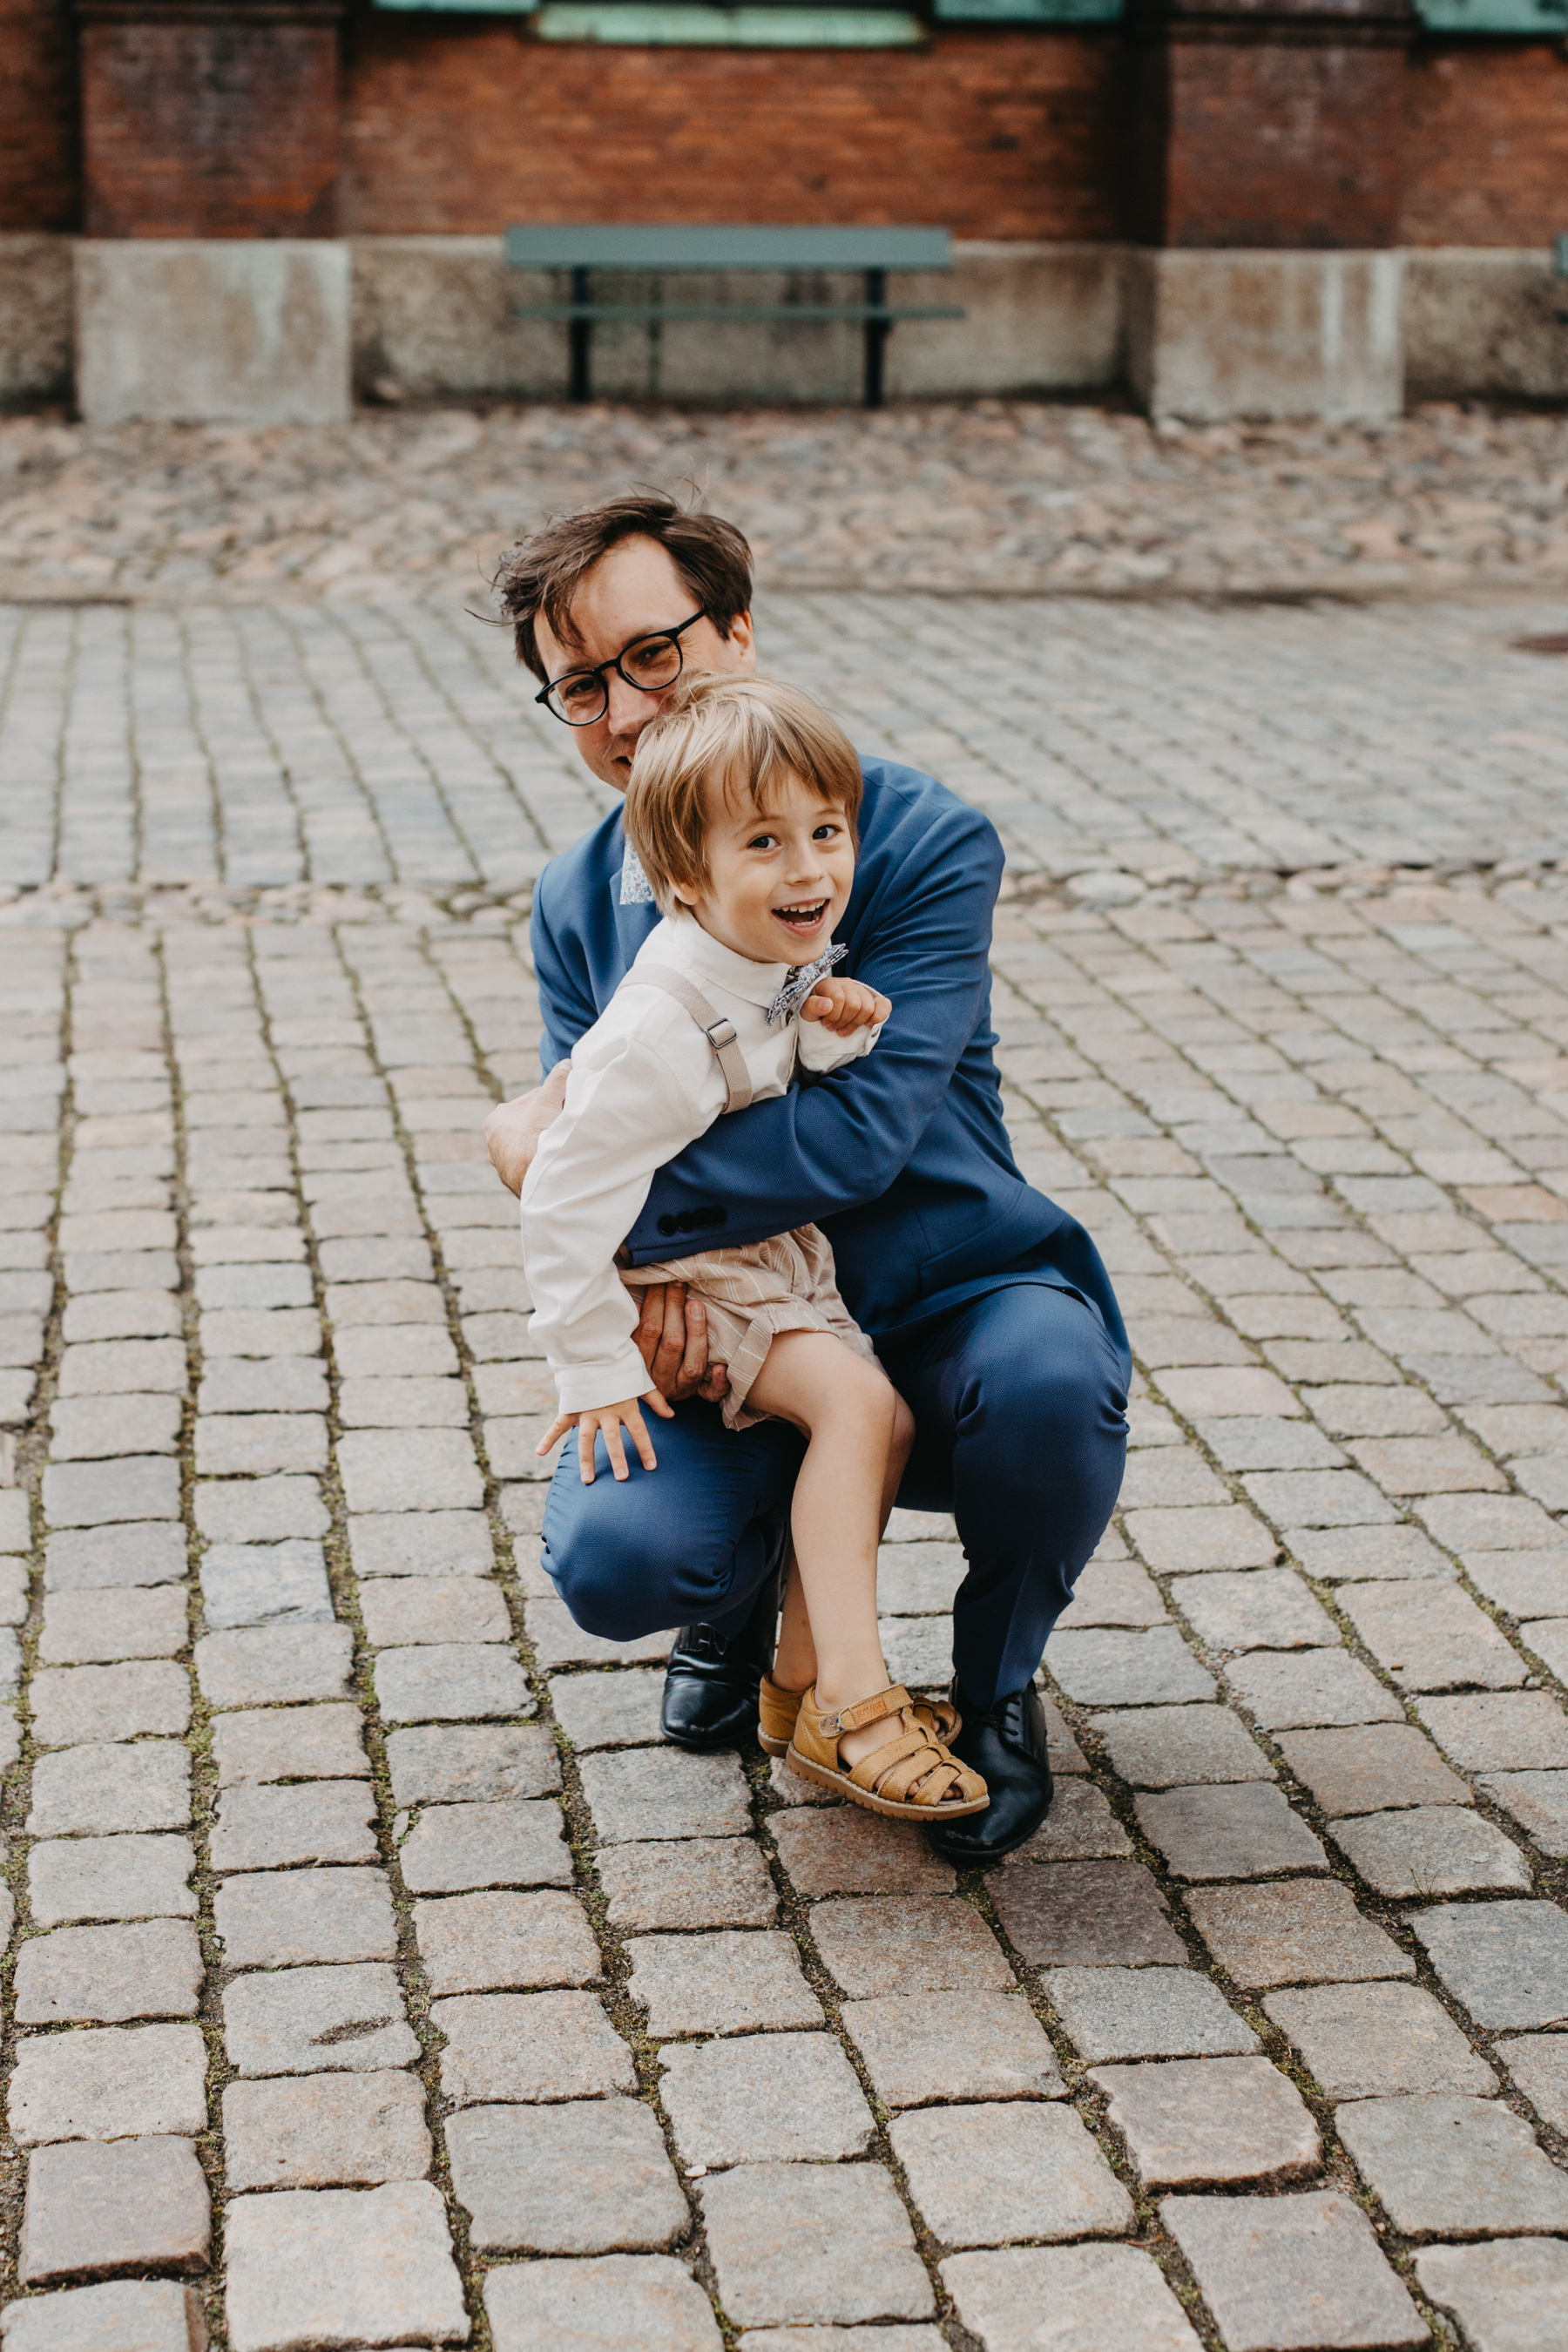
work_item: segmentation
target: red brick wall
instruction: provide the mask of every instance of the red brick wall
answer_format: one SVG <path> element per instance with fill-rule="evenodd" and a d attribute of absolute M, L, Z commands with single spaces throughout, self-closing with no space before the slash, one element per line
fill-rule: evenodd
<path fill-rule="evenodd" d="M 926 51 L 781 52 L 571 46 L 531 41 L 500 25 L 460 29 L 392 16 L 361 19 L 351 28 L 344 140 L 344 228 L 363 234 L 492 233 L 510 221 L 944 223 L 963 237 L 1092 239 L 1116 236 L 1126 52 L 1116 34 L 948 33 Z"/>
<path fill-rule="evenodd" d="M 1554 43 L 1523 46 L 1474 42 L 1418 45 L 1407 71 L 1405 184 L 1400 238 L 1413 245 L 1544 246 L 1568 226 L 1568 64 Z"/>
<path fill-rule="evenodd" d="M 323 24 L 247 27 L 248 56 L 172 25 L 87 26 L 87 119 L 96 193 L 88 225 L 99 234 L 202 235 L 491 232 L 510 219 L 938 221 L 970 237 L 1096 239 L 1121 234 L 1130 67 L 1117 35 L 948 32 L 928 52 L 797 53 L 570 47 L 520 39 L 510 28 L 388 16 L 362 17 L 348 32 L 342 201 L 334 220 L 335 35 Z M 1541 245 L 1568 223 L 1568 65 L 1554 44 L 1421 42 L 1403 67 L 1404 187 L 1396 240 L 1414 244 Z M 1289 207 L 1289 242 L 1374 242 L 1389 206 L 1400 142 L 1395 121 L 1357 141 L 1314 182 L 1299 165 L 1336 92 L 1266 80 L 1255 92 L 1196 84 L 1184 93 L 1189 121 L 1215 112 L 1214 136 L 1175 144 L 1157 199 L 1173 242 L 1252 242 L 1277 201 Z M 66 0 L 0 0 L 0 233 L 79 226 L 76 45 Z M 1268 58 L 1178 52 L 1177 72 L 1257 75 Z M 1239 98 L 1248 138 L 1219 137 L 1219 118 Z M 265 100 L 269 135 L 249 135 Z M 1365 125 L 1371 91 L 1351 111 Z"/>
<path fill-rule="evenodd" d="M 95 236 L 240 237 L 336 235 L 340 89 L 339 30 L 335 24 L 234 21 L 89 22 L 82 30 L 82 112 L 87 233 Z"/>
<path fill-rule="evenodd" d="M 0 0 L 0 232 L 65 230 L 78 226 L 79 194 L 75 39 L 64 0 Z"/>
<path fill-rule="evenodd" d="M 1175 38 L 1166 47 L 1146 50 L 1142 62 L 1136 233 L 1146 241 L 1186 247 L 1384 248 L 1398 240 L 1405 66 L 1403 48 L 1326 40 Z"/>

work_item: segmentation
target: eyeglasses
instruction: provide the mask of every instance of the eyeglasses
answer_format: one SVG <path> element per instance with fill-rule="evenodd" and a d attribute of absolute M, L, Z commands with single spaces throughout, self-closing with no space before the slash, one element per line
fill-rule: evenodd
<path fill-rule="evenodd" d="M 683 670 L 683 649 L 679 642 L 685 632 L 708 614 L 701 608 L 678 626 L 637 640 L 616 657 L 596 667 L 570 672 L 548 683 L 534 698 L 565 724 L 577 728 L 596 723 L 606 713 L 609 698 L 608 671 L 614 671 L 637 691 L 658 692 L 674 684 Z"/>

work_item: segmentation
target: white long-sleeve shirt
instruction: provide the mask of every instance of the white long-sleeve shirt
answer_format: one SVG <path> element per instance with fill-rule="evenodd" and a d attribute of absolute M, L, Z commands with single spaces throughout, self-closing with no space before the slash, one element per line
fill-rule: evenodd
<path fill-rule="evenodd" d="M 770 1030 L 765 1013 L 789 975 L 790 966 L 743 959 L 685 918 L 665 918 L 649 936 L 607 1009 L 574 1047 L 563 1110 L 543 1135 L 521 1192 L 523 1261 L 535 1309 L 531 1325 L 555 1376 L 562 1412 L 581 1412 L 643 1394 L 650 1384 L 647 1368 L 632 1339 L 638 1309 L 617 1275 L 615 1255 L 644 1208 L 655 1172 L 706 1131 L 726 1106 L 726 1087 L 712 1047 L 689 1012 L 665 990 L 636 981 L 639 966 L 673 966 L 734 1024 L 756 1101 L 784 1095 L 796 1063 L 816 1072 L 829 1072 L 868 1054 L 880 1032 L 869 1025 L 844 1037 L 797 1016 Z"/>

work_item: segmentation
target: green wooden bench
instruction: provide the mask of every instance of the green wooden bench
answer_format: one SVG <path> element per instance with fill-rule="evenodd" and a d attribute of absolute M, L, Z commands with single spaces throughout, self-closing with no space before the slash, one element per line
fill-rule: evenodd
<path fill-rule="evenodd" d="M 570 271 L 571 299 L 512 305 L 511 316 L 569 321 L 571 398 L 591 400 L 594 324 L 683 320 L 860 322 L 864 332 L 864 401 L 869 408 L 882 404 L 886 339 L 898 320 L 963 319 L 966 312 L 957 305 L 894 305 L 887 299 L 887 275 L 893 270 L 946 270 L 952 268 L 951 240 L 946 229 L 883 227 L 622 226 L 511 226 L 505 240 L 508 266 L 517 269 Z M 858 303 L 722 303 L 597 300 L 591 281 L 595 269 L 657 274 L 714 271 L 854 271 L 864 275 L 864 299 Z"/>

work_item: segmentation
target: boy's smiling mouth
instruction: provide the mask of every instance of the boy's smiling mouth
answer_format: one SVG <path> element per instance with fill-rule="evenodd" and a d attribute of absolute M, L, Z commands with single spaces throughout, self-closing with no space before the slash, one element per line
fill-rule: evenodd
<path fill-rule="evenodd" d="M 787 931 L 801 939 L 805 939 L 821 926 L 831 903 L 829 898 L 824 898 L 805 903 L 773 908 L 771 911 Z"/>

